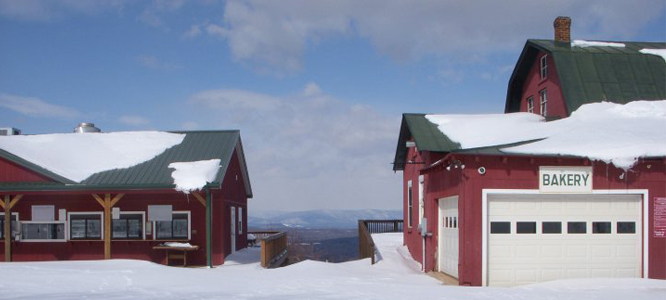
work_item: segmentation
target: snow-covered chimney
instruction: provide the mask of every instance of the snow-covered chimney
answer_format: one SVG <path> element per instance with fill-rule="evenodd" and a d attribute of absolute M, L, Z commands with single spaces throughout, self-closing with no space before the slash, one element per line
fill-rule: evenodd
<path fill-rule="evenodd" d="M 558 42 L 571 43 L 571 38 L 570 34 L 571 18 L 564 16 L 560 16 L 555 19 L 553 24 L 554 28 L 554 40 Z"/>

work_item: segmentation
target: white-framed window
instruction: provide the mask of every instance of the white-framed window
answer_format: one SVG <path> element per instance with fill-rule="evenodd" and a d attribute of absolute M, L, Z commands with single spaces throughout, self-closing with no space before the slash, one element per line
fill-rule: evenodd
<path fill-rule="evenodd" d="M 68 215 L 67 219 L 69 223 L 69 229 L 68 240 L 99 240 L 103 239 L 104 231 L 103 225 L 104 219 L 103 212 L 68 212 L 67 215 Z"/>
<path fill-rule="evenodd" d="M 546 117 L 547 115 L 547 91 L 548 90 L 544 89 L 539 92 L 540 98 L 540 115 Z"/>
<path fill-rule="evenodd" d="M 52 205 L 33 205 L 31 208 L 31 221 L 20 221 L 21 228 L 21 232 L 20 236 L 22 241 L 33 242 L 62 242 L 66 241 L 67 234 L 66 229 L 66 220 L 55 221 L 55 207 Z"/>
<path fill-rule="evenodd" d="M 529 113 L 533 113 L 534 111 L 534 104 L 533 97 L 531 96 L 527 98 L 526 102 L 527 110 L 525 110 Z"/>
<path fill-rule="evenodd" d="M 159 240 L 191 240 L 191 215 L 190 211 L 172 211 L 172 221 L 154 221 L 153 238 Z"/>
<path fill-rule="evenodd" d="M 18 212 L 12 212 L 11 215 L 11 236 L 12 240 L 16 238 L 14 237 L 18 234 L 19 224 L 18 225 L 19 216 Z M 0 212 L 0 240 L 4 240 L 5 236 L 4 235 L 4 228 L 5 214 L 4 212 Z"/>
<path fill-rule="evenodd" d="M 413 219 L 412 215 L 413 211 L 413 205 L 412 186 L 412 182 L 410 179 L 407 184 L 407 224 L 409 228 L 411 228 L 413 224 L 412 219 Z"/>
<path fill-rule="evenodd" d="M 425 178 L 424 180 L 424 175 L 419 175 L 418 180 L 419 184 L 418 188 L 419 208 L 419 225 L 423 225 L 421 223 L 424 216 L 425 209 L 424 188 L 424 184 Z"/>
<path fill-rule="evenodd" d="M 542 79 L 546 79 L 547 77 L 547 68 L 548 70 L 547 61 L 547 55 L 543 55 L 540 59 L 540 78 Z"/>
<path fill-rule="evenodd" d="M 112 219 L 112 239 L 135 239 L 139 240 L 144 239 L 146 234 L 144 229 L 145 219 L 145 211 L 121 211 L 118 219 Z"/>
<path fill-rule="evenodd" d="M 243 207 L 239 207 L 238 210 L 238 233 L 241 234 L 243 233 Z"/>

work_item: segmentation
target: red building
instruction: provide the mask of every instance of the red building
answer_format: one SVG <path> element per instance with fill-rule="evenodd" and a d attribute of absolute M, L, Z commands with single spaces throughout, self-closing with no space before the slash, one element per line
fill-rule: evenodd
<path fill-rule="evenodd" d="M 448 132 L 434 123 L 432 117 L 424 114 L 403 114 L 393 170 L 403 172 L 404 242 L 415 260 L 421 262 L 426 271 L 439 271 L 458 279 L 460 285 L 487 286 L 508 286 L 566 278 L 595 277 L 632 277 L 666 279 L 666 155 L 643 155 L 635 163 L 619 168 L 615 164 L 583 155 L 521 152 L 512 149 L 550 142 L 546 137 L 468 146 L 473 134 L 460 138 L 460 132 L 468 132 L 469 123 L 456 124 L 453 118 Z M 529 40 L 523 51 L 509 83 L 506 112 L 530 112 L 543 115 L 547 120 L 566 118 L 558 121 L 540 122 L 548 125 L 575 120 L 569 115 L 584 104 L 605 100 L 622 104 L 638 100 L 666 99 L 666 64 L 660 56 L 642 53 L 641 49 L 666 48 L 666 43 L 625 43 L 624 48 L 602 44 L 580 47 L 565 41 L 541 41 Z M 485 129 L 473 133 L 492 140 L 493 135 L 502 135 L 501 129 L 493 128 L 494 123 L 487 123 Z M 647 138 L 650 143 L 642 146 L 663 149 L 664 140 Z M 663 116 L 656 124 L 666 126 Z M 572 136 L 585 133 L 576 131 L 567 133 Z"/>
<path fill-rule="evenodd" d="M 221 265 L 229 254 L 246 246 L 247 200 L 252 194 L 239 131 L 188 131 L 184 132 L 144 132 L 88 133 L 0 136 L 0 203 L 3 209 L 0 213 L 0 241 L 3 245 L 0 256 L 5 261 L 76 260 L 122 258 L 164 262 L 165 251 L 153 248 L 167 242 L 188 243 L 199 248 L 188 253 L 188 263 L 199 265 Z M 128 159 L 144 154 L 136 148 L 144 148 L 153 151 L 153 155 L 128 166 L 105 166 L 104 170 L 82 175 L 76 173 L 76 169 L 87 170 L 99 160 L 103 162 Z M 200 183 L 179 183 L 174 178 L 179 163 L 192 169 L 185 171 L 189 181 L 201 171 L 198 162 L 209 164 L 207 179 L 199 179 Z M 175 141 L 161 148 L 156 146 L 164 136 Z M 56 154 L 72 148 L 70 155 Z M 73 146 L 89 142 L 88 148 Z M 94 147 L 105 148 L 96 154 Z M 77 159 L 87 161 L 81 166 Z"/>

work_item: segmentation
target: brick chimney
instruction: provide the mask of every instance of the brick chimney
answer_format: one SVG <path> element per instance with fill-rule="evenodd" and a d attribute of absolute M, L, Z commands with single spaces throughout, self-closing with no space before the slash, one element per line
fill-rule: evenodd
<path fill-rule="evenodd" d="M 557 42 L 571 43 L 570 31 L 571 19 L 565 16 L 560 16 L 555 19 L 553 24 L 554 28 L 554 40 Z"/>

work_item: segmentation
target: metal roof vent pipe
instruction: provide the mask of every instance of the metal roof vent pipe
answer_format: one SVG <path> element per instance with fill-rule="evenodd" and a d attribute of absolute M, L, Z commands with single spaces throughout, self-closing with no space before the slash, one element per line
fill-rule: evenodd
<path fill-rule="evenodd" d="M 78 126 L 74 128 L 73 132 L 76 133 L 93 133 L 100 132 L 102 131 L 98 128 L 92 123 L 87 123 L 83 122 L 85 123 L 79 123 Z"/>

